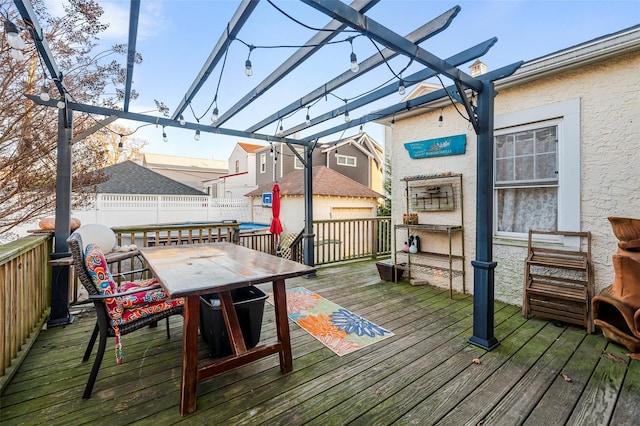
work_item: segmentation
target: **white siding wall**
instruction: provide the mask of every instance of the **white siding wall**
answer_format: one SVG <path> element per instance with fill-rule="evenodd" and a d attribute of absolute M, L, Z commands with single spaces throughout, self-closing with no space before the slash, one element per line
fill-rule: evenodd
<path fill-rule="evenodd" d="M 632 53 L 525 84 L 501 90 L 495 100 L 495 115 L 507 114 L 580 97 L 581 110 L 580 185 L 580 229 L 592 232 L 596 292 L 611 284 L 614 275 L 610 257 L 616 252 L 617 242 L 611 231 L 607 216 L 640 217 L 640 121 L 637 116 L 640 106 L 640 86 L 637 71 L 640 67 L 640 53 Z M 467 266 L 467 289 L 473 290 L 473 269 L 469 262 L 475 258 L 476 150 L 476 136 L 452 107 L 443 110 L 443 127 L 437 127 L 439 110 L 396 122 L 392 135 L 393 187 L 393 209 L 394 223 L 401 223 L 404 209 L 402 176 L 435 173 L 450 171 L 464 174 L 465 243 Z M 499 263 L 496 269 L 495 292 L 496 299 L 515 304 L 521 304 L 523 281 L 523 263 L 526 253 L 526 240 L 494 239 L 494 260 Z M 461 133 L 467 133 L 467 151 L 465 155 L 424 159 L 410 159 L 403 143 L 440 137 Z"/>

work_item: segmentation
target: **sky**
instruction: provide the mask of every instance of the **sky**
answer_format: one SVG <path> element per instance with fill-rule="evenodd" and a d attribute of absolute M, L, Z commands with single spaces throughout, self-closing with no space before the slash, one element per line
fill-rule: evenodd
<path fill-rule="evenodd" d="M 458 2 L 441 0 L 382 0 L 365 15 L 400 35 L 405 35 L 457 5 L 462 9 L 447 29 L 419 44 L 422 48 L 443 59 L 496 36 L 499 41 L 481 59 L 491 71 L 521 60 L 526 61 L 640 24 L 640 0 L 582 1 L 479 0 Z M 162 101 L 173 113 L 194 81 L 240 3 L 229 0 L 156 0 L 141 2 L 137 49 L 144 61 L 134 69 L 133 86 L 141 95 L 130 103 L 130 111 L 158 115 L 154 100 Z M 316 33 L 285 16 L 265 0 L 261 1 L 229 49 L 224 67 L 219 63 L 184 114 L 186 121 L 209 125 L 215 90 L 220 115 L 253 89 L 296 50 L 293 46 L 301 46 Z M 351 47 L 360 61 L 376 53 L 376 47 L 365 37 L 355 37 L 350 45 L 346 38 L 356 33 L 346 33 L 333 38 L 338 42 L 326 46 L 250 105 L 222 126 L 242 131 L 348 70 Z M 227 160 L 238 141 L 265 144 L 261 141 L 203 133 L 199 141 L 194 141 L 194 131 L 166 127 L 168 141 L 163 143 L 162 128 L 148 125 L 137 129 L 135 137 L 147 141 L 144 152 L 220 160 Z M 421 65 L 400 56 L 334 91 L 308 108 L 310 118 L 343 105 L 345 100 L 357 97 L 391 80 L 406 67 L 405 76 L 422 69 Z M 101 36 L 100 50 L 119 43 L 128 43 L 129 1 L 98 1 L 105 11 L 102 21 L 110 26 Z M 297 0 L 271 0 L 283 11 L 308 26 L 322 28 L 331 19 Z M 350 117 L 355 118 L 401 101 L 402 96 L 395 94 L 351 112 Z M 305 122 L 306 107 L 294 115 L 284 118 L 282 124 L 285 129 Z M 383 145 L 383 126 L 368 122 L 363 129 Z M 341 116 L 325 124 L 316 126 L 301 133 L 302 138 L 344 122 Z M 250 53 L 254 75 L 247 77 L 243 71 L 249 52 L 247 45 L 257 46 Z M 359 132 L 357 128 L 322 138 L 320 142 L 327 142 Z M 47 7 L 52 14 L 62 13 L 59 0 L 47 0 Z M 257 132 L 274 136 L 278 131 L 278 123 L 272 123 Z M 142 123 L 118 120 L 120 124 L 136 130 Z M 126 57 L 113 55 L 107 59 L 116 59 L 126 66 Z M 468 73 L 469 62 L 458 67 Z M 445 86 L 452 83 L 443 78 Z M 441 84 L 435 78 L 430 83 Z"/>

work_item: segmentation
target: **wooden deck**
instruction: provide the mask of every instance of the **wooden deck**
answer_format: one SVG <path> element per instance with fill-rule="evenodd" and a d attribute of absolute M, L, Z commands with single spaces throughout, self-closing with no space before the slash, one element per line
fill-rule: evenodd
<path fill-rule="evenodd" d="M 287 287 L 304 286 L 394 332 L 395 336 L 340 358 L 297 326 L 291 323 L 294 371 L 286 375 L 280 374 L 276 355 L 226 373 L 198 385 L 197 412 L 181 419 L 178 408 L 180 377 L 181 317 L 171 319 L 172 337 L 167 342 L 164 325 L 123 336 L 124 364 L 116 367 L 111 339 L 90 401 L 80 399 L 93 359 L 84 365 L 80 362 L 94 322 L 91 310 L 78 315 L 74 325 L 43 330 L 2 398 L 0 420 L 3 425 L 44 423 L 51 425 L 109 424 L 147 424 L 156 426 L 174 424 L 251 424 L 380 425 L 393 424 L 522 424 L 637 425 L 640 420 L 640 362 L 627 357 L 625 348 L 605 341 L 600 333 L 589 335 L 575 326 L 560 327 L 541 319 L 524 320 L 519 307 L 496 303 L 496 336 L 502 344 L 490 353 L 465 343 L 472 332 L 472 296 L 456 295 L 450 300 L 446 291 L 428 287 L 415 287 L 406 282 L 396 284 L 380 281 L 373 261 L 322 268 L 315 279 L 298 278 L 287 281 Z M 274 337 L 273 310 L 267 303 L 261 341 Z M 207 357 L 203 341 L 201 357 Z"/>

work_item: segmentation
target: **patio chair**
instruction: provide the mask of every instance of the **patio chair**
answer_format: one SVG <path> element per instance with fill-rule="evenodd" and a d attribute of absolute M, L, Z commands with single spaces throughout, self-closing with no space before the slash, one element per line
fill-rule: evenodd
<path fill-rule="evenodd" d="M 169 299 L 155 279 L 123 282 L 118 286 L 109 271 L 107 263 L 100 248 L 94 244 L 88 244 L 84 252 L 81 234 L 75 232 L 66 240 L 73 256 L 73 263 L 78 277 L 89 294 L 89 299 L 93 301 L 97 317 L 95 326 L 83 358 L 83 362 L 88 361 L 97 337 L 100 336 L 98 351 L 87 383 L 83 395 L 83 399 L 90 398 L 104 354 L 108 337 L 115 337 L 116 363 L 121 365 L 122 353 L 121 336 L 149 325 L 155 325 L 157 321 L 166 318 L 167 326 L 167 338 L 170 338 L 169 323 L 169 316 L 183 313 L 184 299 Z"/>

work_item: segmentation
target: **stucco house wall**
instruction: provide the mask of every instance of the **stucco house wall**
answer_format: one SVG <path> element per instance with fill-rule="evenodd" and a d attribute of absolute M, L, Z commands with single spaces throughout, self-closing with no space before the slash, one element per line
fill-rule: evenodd
<path fill-rule="evenodd" d="M 499 93 L 495 99 L 495 128 L 508 125 L 514 120 L 531 119 L 541 112 L 556 111 L 565 115 L 559 130 L 565 132 L 567 119 L 578 122 L 579 159 L 575 171 L 565 171 L 565 177 L 577 183 L 576 204 L 565 207 L 566 219 L 561 219 L 561 229 L 590 231 L 592 235 L 592 248 L 596 293 L 612 283 L 613 277 L 611 257 L 616 252 L 617 242 L 611 231 L 607 216 L 640 217 L 640 121 L 637 117 L 640 106 L 640 81 L 637 71 L 640 67 L 640 48 L 630 52 L 604 57 L 598 62 L 594 62 L 571 69 L 560 70 L 525 82 L 518 81 L 518 74 L 495 84 Z M 394 223 L 401 223 L 404 210 L 404 183 L 399 180 L 405 176 L 451 171 L 463 174 L 465 226 L 466 286 L 468 291 L 473 291 L 473 269 L 470 263 L 475 257 L 475 231 L 478 226 L 475 216 L 476 194 L 476 135 L 470 127 L 449 104 L 440 104 L 437 109 L 413 117 L 395 118 L 396 128 L 387 130 L 394 174 L 392 184 Z M 495 299 L 514 304 L 521 304 L 526 246 L 526 238 L 493 238 L 493 256 L 497 264 L 495 272 Z M 467 137 L 466 153 L 462 155 L 411 160 L 403 143 L 465 133 Z M 441 105 L 444 109 L 442 127 L 437 126 Z M 572 223 L 571 216 L 579 212 L 576 223 Z M 560 158 L 561 163 L 570 159 Z"/>

